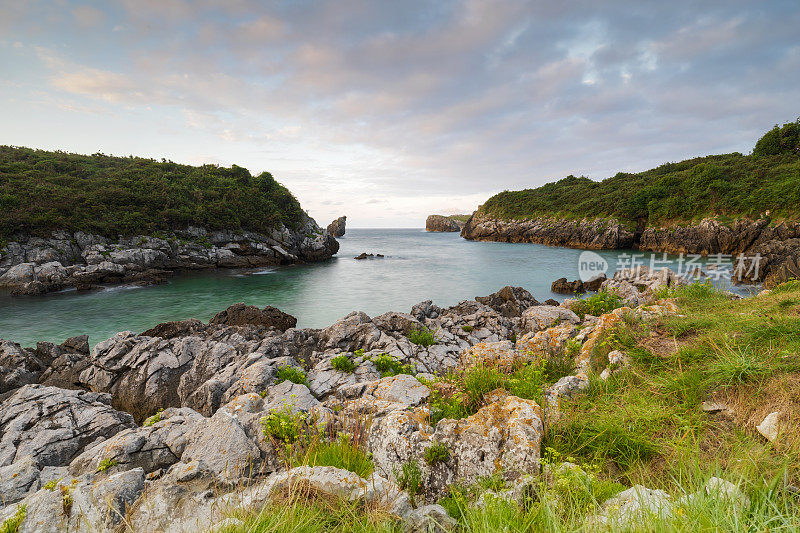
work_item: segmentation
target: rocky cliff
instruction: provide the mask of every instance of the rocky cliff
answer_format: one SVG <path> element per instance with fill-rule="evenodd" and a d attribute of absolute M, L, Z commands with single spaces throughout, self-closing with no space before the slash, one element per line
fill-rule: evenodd
<path fill-rule="evenodd" d="M 593 249 L 635 249 L 659 252 L 708 255 L 715 254 L 737 255 L 744 254 L 749 257 L 760 255 L 759 278 L 769 285 L 800 276 L 800 223 L 784 222 L 773 224 L 767 217 L 756 220 L 740 219 L 731 224 L 723 224 L 717 220 L 708 218 L 695 225 L 678 225 L 662 227 L 646 226 L 635 231 L 611 219 L 568 220 L 552 218 L 535 218 L 524 220 L 505 220 L 477 213 L 468 220 L 460 236 L 470 240 L 537 243 L 553 246 Z"/>
<path fill-rule="evenodd" d="M 426 220 L 426 231 L 431 232 L 457 232 L 461 230 L 461 225 L 455 220 L 449 217 L 441 215 L 429 215 Z"/>
<path fill-rule="evenodd" d="M 248 268 L 325 260 L 337 252 L 339 245 L 332 235 L 320 228 L 312 218 L 305 216 L 296 231 L 281 225 L 268 234 L 243 231 L 213 231 L 194 227 L 168 234 L 132 236 L 114 240 L 82 232 L 55 232 L 48 238 L 17 236 L 0 248 L 0 287 L 17 294 L 39 294 L 71 287 L 87 289 L 96 284 L 128 282 L 157 283 L 179 271 L 220 268 Z"/>
<path fill-rule="evenodd" d="M 327 228 L 327 232 L 331 235 L 336 238 L 341 237 L 345 235 L 346 227 L 346 216 L 341 216 L 330 223 Z"/>

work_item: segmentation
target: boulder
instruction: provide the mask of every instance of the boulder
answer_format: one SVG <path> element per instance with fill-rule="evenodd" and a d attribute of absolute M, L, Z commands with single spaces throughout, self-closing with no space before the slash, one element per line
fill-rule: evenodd
<path fill-rule="evenodd" d="M 583 282 L 580 280 L 568 281 L 566 277 L 563 277 L 558 279 L 551 284 L 551 291 L 560 294 L 567 294 L 582 293 L 586 291 Z"/>
<path fill-rule="evenodd" d="M 483 297 L 476 297 L 475 300 L 492 308 L 505 318 L 520 317 L 525 310 L 532 306 L 541 305 L 528 291 L 521 287 L 506 286 L 497 292 Z"/>
<path fill-rule="evenodd" d="M 574 324 L 580 324 L 580 319 L 575 313 L 568 309 L 558 306 L 552 306 L 542 305 L 528 308 L 522 314 L 521 326 L 524 333 L 535 333 L 546 329 L 563 322 L 568 322 Z"/>
<path fill-rule="evenodd" d="M 30 456 L 26 456 L 12 464 L 0 467 L 0 507 L 11 504 L 23 499 L 29 492 L 38 490 L 40 483 L 40 473 L 37 462 Z"/>
<path fill-rule="evenodd" d="M 254 306 L 248 306 L 243 303 L 238 303 L 232 305 L 225 310 L 214 316 L 209 322 L 210 325 L 244 326 L 251 325 L 256 326 L 273 327 L 279 331 L 283 331 L 296 326 L 297 318 L 285 313 L 274 307 L 268 306 L 262 310 Z"/>
<path fill-rule="evenodd" d="M 40 375 L 46 368 L 45 363 L 38 358 L 33 350 L 22 348 L 19 344 L 0 339 L 0 396 L 25 385 L 37 383 Z"/>
<path fill-rule="evenodd" d="M 88 446 L 99 440 L 107 439 L 123 430 L 134 426 L 133 418 L 129 414 L 114 410 L 110 405 L 111 399 L 108 394 L 62 389 L 38 385 L 25 385 L 0 404 L 0 466 L 10 465 L 30 455 L 40 466 L 65 466 Z"/>

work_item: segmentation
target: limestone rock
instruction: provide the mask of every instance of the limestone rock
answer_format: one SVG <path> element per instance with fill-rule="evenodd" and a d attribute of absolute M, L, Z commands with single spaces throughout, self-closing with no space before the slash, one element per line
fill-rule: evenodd
<path fill-rule="evenodd" d="M 341 216 L 330 223 L 327 228 L 327 233 L 331 235 L 336 238 L 341 237 L 345 235 L 346 227 L 346 216 Z"/>
<path fill-rule="evenodd" d="M 570 310 L 562 307 L 557 307 L 541 305 L 541 306 L 530 307 L 523 312 L 521 322 L 524 333 L 535 333 L 563 322 L 569 322 L 573 324 L 579 324 L 580 320 L 578 316 Z"/>
<path fill-rule="evenodd" d="M 114 410 L 110 405 L 110 395 L 91 392 L 62 389 L 37 385 L 26 385 L 18 390 L 0 405 L 0 466 L 9 465 L 30 455 L 41 466 L 65 466 L 88 446 L 99 440 L 106 439 L 127 428 L 134 427 L 133 418 L 128 414 Z"/>
<path fill-rule="evenodd" d="M 262 310 L 254 306 L 248 306 L 243 303 L 238 303 L 232 305 L 225 310 L 217 314 L 210 320 L 209 324 L 214 325 L 218 324 L 232 326 L 242 326 L 251 325 L 258 326 L 273 327 L 281 331 L 295 327 L 297 322 L 297 318 L 285 313 L 274 307 L 268 306 Z"/>
<path fill-rule="evenodd" d="M 766 416 L 762 422 L 756 428 L 759 433 L 772 443 L 776 442 L 778 438 L 780 430 L 780 420 L 781 412 L 772 412 Z"/>

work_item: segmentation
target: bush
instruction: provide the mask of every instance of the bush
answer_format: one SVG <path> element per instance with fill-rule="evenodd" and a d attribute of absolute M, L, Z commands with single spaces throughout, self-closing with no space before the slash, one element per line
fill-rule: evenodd
<path fill-rule="evenodd" d="M 284 381 L 289 381 L 296 384 L 306 384 L 306 375 L 303 370 L 292 366 L 286 366 L 278 369 L 276 375 L 276 385 Z"/>
<path fill-rule="evenodd" d="M 409 330 L 408 339 L 414 344 L 426 347 L 436 344 L 435 334 L 429 329 L 424 327 L 422 328 Z"/>
<path fill-rule="evenodd" d="M 468 333 L 473 331 L 474 328 L 472 326 L 468 325 L 464 325 L 461 327 L 462 331 L 463 331 Z"/>
<path fill-rule="evenodd" d="M 424 459 L 428 465 L 432 466 L 449 460 L 451 453 L 446 444 L 439 442 L 434 442 L 425 452 Z"/>
<path fill-rule="evenodd" d="M 0 237 L 7 238 L 18 232 L 49 236 L 54 230 L 81 231 L 100 234 L 115 239 L 120 235 L 151 234 L 161 231 L 184 230 L 190 225 L 212 229 L 248 230 L 267 234 L 280 223 L 295 229 L 306 216 L 296 199 L 267 172 L 253 176 L 246 169 L 234 165 L 229 168 L 212 165 L 192 166 L 135 157 L 115 157 L 102 154 L 83 155 L 0 145 Z"/>
<path fill-rule="evenodd" d="M 260 421 L 264 435 L 285 444 L 292 444 L 300 439 L 306 426 L 307 420 L 307 415 L 303 413 L 294 413 L 291 405 L 286 404 L 279 410 L 273 411 L 263 417 Z"/>
<path fill-rule="evenodd" d="M 335 370 L 346 373 L 352 373 L 356 370 L 356 365 L 349 356 L 345 354 L 341 354 L 341 355 L 334 357 L 331 361 L 332 366 Z"/>
<path fill-rule="evenodd" d="M 387 377 L 402 374 L 414 375 L 411 365 L 401 363 L 389 354 L 383 353 L 372 358 L 372 361 L 378 371 L 381 375 L 381 377 Z"/>
<path fill-rule="evenodd" d="M 603 314 L 608 313 L 622 306 L 623 302 L 622 298 L 614 292 L 608 291 L 601 291 L 589 297 L 577 300 L 577 302 L 571 306 L 571 310 L 576 313 L 579 317 L 583 318 L 587 315 L 599 316 Z"/>

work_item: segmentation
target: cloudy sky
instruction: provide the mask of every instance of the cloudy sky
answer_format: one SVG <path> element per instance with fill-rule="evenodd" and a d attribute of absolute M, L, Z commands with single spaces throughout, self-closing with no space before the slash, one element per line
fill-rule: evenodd
<path fill-rule="evenodd" d="M 571 173 L 599 179 L 697 155 L 749 150 L 763 130 L 800 116 L 800 4 L 797 0 L 771 1 L 572 2 L 497 0 L 381 1 L 129 0 L 96 2 L 0 0 L 0 143 L 90 153 L 133 154 L 190 163 L 240 164 L 255 173 L 268 169 L 295 194 L 320 224 L 345 213 L 352 227 L 421 227 L 430 212 L 470 212 L 496 191 L 536 186 Z"/>

